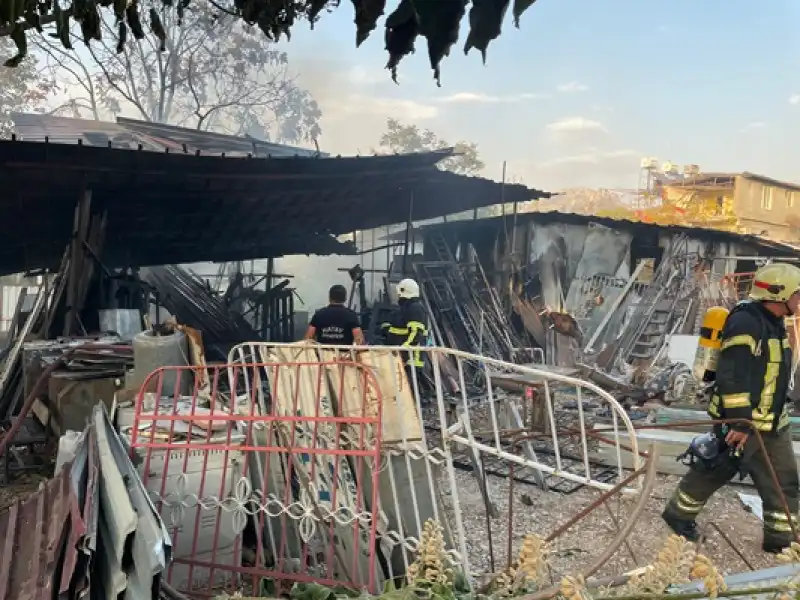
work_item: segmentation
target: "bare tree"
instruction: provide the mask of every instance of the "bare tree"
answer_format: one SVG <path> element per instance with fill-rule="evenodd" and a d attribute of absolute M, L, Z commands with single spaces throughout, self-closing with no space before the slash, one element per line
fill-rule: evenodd
<path fill-rule="evenodd" d="M 10 113 L 14 111 L 28 111 L 40 109 L 53 90 L 53 86 L 47 79 L 39 76 L 37 62 L 34 56 L 28 56 L 15 68 L 0 67 L 0 138 L 5 138 L 10 136 L 12 129 L 12 123 L 10 119 Z M 13 53 L 13 44 L 4 39 L 0 39 L 0 55 L 9 55 Z"/>
<path fill-rule="evenodd" d="M 113 15 L 103 14 L 101 25 L 102 39 L 86 46 L 87 57 L 66 49 L 59 39 L 36 35 L 35 42 L 54 78 L 67 86 L 69 98 L 60 108 L 61 112 L 98 119 L 105 113 L 118 114 L 126 110 L 143 120 L 239 135 L 248 134 L 259 138 L 292 143 L 316 139 L 321 133 L 319 122 L 321 111 L 309 92 L 299 87 L 290 69 L 287 54 L 275 49 L 264 36 L 248 32 L 241 20 L 215 10 L 203 0 L 188 5 L 180 18 L 175 10 L 163 9 L 160 15 L 165 35 L 162 41 L 150 33 L 138 40 L 135 35 L 121 36 L 131 38 L 125 43 L 120 43 L 120 29 L 127 25 L 115 23 Z M 71 34 L 75 47 L 82 39 L 74 25 Z"/>

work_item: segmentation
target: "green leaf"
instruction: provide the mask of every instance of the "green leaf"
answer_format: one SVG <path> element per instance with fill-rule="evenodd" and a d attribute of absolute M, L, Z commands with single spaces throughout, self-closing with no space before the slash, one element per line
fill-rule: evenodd
<path fill-rule="evenodd" d="M 460 570 L 456 570 L 454 574 L 453 588 L 456 593 L 466 593 L 471 592 L 471 587 L 468 579 L 464 573 Z"/>
<path fill-rule="evenodd" d="M 380 600 L 415 600 L 417 596 L 414 586 L 408 586 L 403 588 L 394 590 L 384 594 L 380 598 Z"/>
<path fill-rule="evenodd" d="M 342 586 L 336 586 L 331 590 L 336 598 L 358 598 L 362 595 L 359 591 L 349 588 Z"/>
<path fill-rule="evenodd" d="M 291 588 L 290 597 L 293 600 L 335 600 L 335 594 L 331 589 L 316 583 L 297 583 Z"/>
<path fill-rule="evenodd" d="M 260 595 L 263 597 L 278 597 L 278 590 L 276 582 L 271 578 L 262 578 L 260 584 Z"/>
<path fill-rule="evenodd" d="M 434 597 L 438 600 L 457 600 L 453 589 L 450 585 L 440 583 L 437 583 L 432 586 L 431 590 Z"/>

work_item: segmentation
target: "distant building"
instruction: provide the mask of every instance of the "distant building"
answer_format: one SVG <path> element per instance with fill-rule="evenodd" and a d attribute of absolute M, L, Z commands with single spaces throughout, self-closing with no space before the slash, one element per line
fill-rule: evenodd
<path fill-rule="evenodd" d="M 660 205 L 647 211 L 649 219 L 658 222 L 678 220 L 687 225 L 708 227 L 764 236 L 777 241 L 796 242 L 800 240 L 800 185 L 779 181 L 760 175 L 745 173 L 703 173 L 684 176 L 658 175 L 654 188 L 661 201 Z"/>

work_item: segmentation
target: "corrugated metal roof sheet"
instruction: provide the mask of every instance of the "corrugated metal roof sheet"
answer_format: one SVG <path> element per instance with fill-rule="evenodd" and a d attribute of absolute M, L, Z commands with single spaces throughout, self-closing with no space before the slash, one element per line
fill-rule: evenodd
<path fill-rule="evenodd" d="M 724 577 L 725 582 L 729 590 L 735 590 L 739 592 L 736 596 L 726 595 L 723 591 L 717 596 L 718 600 L 734 597 L 738 600 L 765 600 L 778 597 L 775 593 L 758 594 L 754 593 L 749 595 L 740 593 L 741 590 L 770 587 L 788 583 L 800 576 L 800 565 L 794 564 L 790 564 L 748 572 L 738 573 Z M 702 581 L 696 581 L 691 583 L 672 587 L 667 593 L 674 594 L 682 594 L 700 592 L 704 592 L 704 585 Z M 706 600 L 710 596 L 704 596 L 701 600 Z"/>
<path fill-rule="evenodd" d="M 77 548 L 66 542 L 74 540 L 76 534 L 83 535 L 84 529 L 77 498 L 71 483 L 71 469 L 65 468 L 57 476 L 28 498 L 13 505 L 0 516 L 0 600 L 52 600 L 56 592 L 60 592 L 64 581 L 69 585 L 77 559 Z M 62 574 L 60 581 L 56 581 L 56 574 Z"/>
<path fill-rule="evenodd" d="M 0 600 L 70 600 L 89 597 L 115 598 L 121 590 L 129 600 L 150 600 L 159 578 L 169 562 L 171 554 L 171 540 L 102 404 L 95 406 L 93 423 L 87 427 L 64 466 L 55 476 L 29 497 L 14 504 L 0 515 Z M 108 584 L 120 584 L 115 593 L 107 594 Z M 129 520 L 135 525 L 118 535 Z M 126 519 L 118 518 L 125 507 L 129 512 Z M 110 569 L 108 558 L 112 555 L 117 558 Z"/>
<path fill-rule="evenodd" d="M 116 122 L 68 118 L 36 113 L 11 113 L 15 134 L 24 141 L 45 142 L 76 145 L 80 143 L 90 146 L 109 147 L 135 150 L 141 145 L 143 150 L 159 152 L 170 151 L 219 155 L 224 154 L 231 157 L 244 157 L 251 155 L 257 157 L 305 157 L 326 156 L 313 150 L 262 141 L 253 138 L 241 137 L 119 117 Z"/>
<path fill-rule="evenodd" d="M 412 201 L 414 217 L 424 219 L 492 204 L 501 196 L 501 184 L 487 179 L 462 176 L 437 169 L 436 164 L 453 153 L 443 151 L 392 156 L 332 158 L 259 158 L 245 159 L 125 150 L 111 148 L 0 140 L 0 164 L 7 193 L 0 195 L 0 209 L 5 217 L 0 226 L 0 275 L 41 268 L 56 268 L 71 235 L 76 201 L 90 188 L 92 210 L 107 209 L 107 225 L 102 261 L 108 267 L 244 260 L 298 254 L 347 254 L 347 248 L 330 236 L 406 221 Z M 507 202 L 521 202 L 550 194 L 515 184 L 502 188 Z"/>
<path fill-rule="evenodd" d="M 624 229 L 652 230 L 684 234 L 691 238 L 704 238 L 748 245 L 781 255 L 800 255 L 800 247 L 787 243 L 775 241 L 752 235 L 707 228 L 672 225 L 663 225 L 630 220 L 555 211 L 537 211 L 517 214 L 517 224 L 531 222 L 544 225 L 555 223 L 586 225 L 594 223 L 611 228 Z M 507 215 L 471 220 L 462 220 L 431 224 L 419 227 L 414 230 L 423 234 L 429 231 L 449 231 L 474 228 L 510 225 L 513 216 Z M 381 238 L 385 240 L 402 240 L 405 236 L 405 230 Z"/>

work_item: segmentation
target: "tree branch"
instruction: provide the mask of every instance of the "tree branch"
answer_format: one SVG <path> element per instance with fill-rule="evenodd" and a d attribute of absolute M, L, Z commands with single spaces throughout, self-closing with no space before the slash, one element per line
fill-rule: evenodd
<path fill-rule="evenodd" d="M 100 69 L 108 84 L 122 96 L 125 100 L 131 104 L 148 120 L 147 114 L 139 99 L 135 89 L 135 83 L 130 90 L 132 93 L 127 90 L 125 90 L 117 83 L 104 63 L 97 56 L 90 45 L 90 52 L 95 62 Z M 126 65 L 131 64 L 127 61 Z M 129 69 L 128 73 L 132 75 Z"/>

